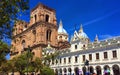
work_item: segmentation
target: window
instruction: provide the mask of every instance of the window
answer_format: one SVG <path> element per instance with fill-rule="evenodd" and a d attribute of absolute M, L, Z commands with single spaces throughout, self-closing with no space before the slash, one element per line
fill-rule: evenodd
<path fill-rule="evenodd" d="M 25 40 L 22 40 L 22 48 L 24 49 L 26 44 Z"/>
<path fill-rule="evenodd" d="M 64 63 L 66 63 L 66 58 L 64 58 Z"/>
<path fill-rule="evenodd" d="M 52 64 L 54 65 L 54 60 L 52 60 Z"/>
<path fill-rule="evenodd" d="M 76 55 L 75 57 L 75 63 L 79 62 L 78 61 L 78 57 Z"/>
<path fill-rule="evenodd" d="M 49 22 L 49 15 L 46 15 L 45 17 L 45 21 L 48 22 Z"/>
<path fill-rule="evenodd" d="M 56 60 L 56 65 L 58 62 L 58 60 Z"/>
<path fill-rule="evenodd" d="M 61 63 L 61 57 L 60 59 L 60 65 Z"/>
<path fill-rule="evenodd" d="M 49 40 L 50 42 L 51 36 L 51 30 L 47 30 L 46 38 L 48 42 Z"/>
<path fill-rule="evenodd" d="M 67 37 L 64 38 L 67 39 Z"/>
<path fill-rule="evenodd" d="M 116 51 L 112 51 L 113 58 L 117 58 L 117 52 Z"/>
<path fill-rule="evenodd" d="M 85 45 L 82 46 L 85 47 Z"/>
<path fill-rule="evenodd" d="M 77 49 L 77 45 L 75 45 L 75 49 Z"/>
<path fill-rule="evenodd" d="M 99 60 L 99 53 L 96 53 L 96 60 Z"/>
<path fill-rule="evenodd" d="M 69 63 L 71 63 L 71 57 L 69 57 L 68 60 Z"/>
<path fill-rule="evenodd" d="M 36 14 L 35 17 L 35 23 L 37 19 L 37 18 Z"/>
<path fill-rule="evenodd" d="M 27 28 L 27 24 L 23 27 L 26 28 Z"/>
<path fill-rule="evenodd" d="M 85 55 L 83 55 L 83 63 L 85 60 Z"/>
<path fill-rule="evenodd" d="M 92 54 L 89 54 L 89 60 L 92 60 Z"/>
<path fill-rule="evenodd" d="M 34 28 L 32 32 L 33 34 L 33 38 L 34 36 L 33 42 L 37 41 L 36 40 L 36 30 Z"/>
<path fill-rule="evenodd" d="M 107 59 L 108 58 L 107 53 L 108 52 L 104 52 L 104 59 Z"/>
<path fill-rule="evenodd" d="M 15 45 L 16 43 L 16 38 L 14 41 Z"/>
<path fill-rule="evenodd" d="M 62 38 L 62 36 L 59 36 L 59 38 Z"/>

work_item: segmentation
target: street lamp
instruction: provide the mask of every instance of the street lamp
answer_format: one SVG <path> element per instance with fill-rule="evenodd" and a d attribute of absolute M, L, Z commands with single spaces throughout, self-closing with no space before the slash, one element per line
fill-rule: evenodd
<path fill-rule="evenodd" d="M 89 61 L 86 59 L 85 63 L 84 61 L 84 66 L 87 66 L 87 70 L 89 74 Z"/>
<path fill-rule="evenodd" d="M 89 66 L 89 61 L 87 59 L 84 63 L 84 65 Z"/>

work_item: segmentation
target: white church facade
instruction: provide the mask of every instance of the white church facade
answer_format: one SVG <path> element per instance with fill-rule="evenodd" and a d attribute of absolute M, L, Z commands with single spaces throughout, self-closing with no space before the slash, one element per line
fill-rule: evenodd
<path fill-rule="evenodd" d="M 98 36 L 96 35 L 94 42 L 90 42 L 88 37 L 86 33 L 83 30 L 82 25 L 81 25 L 80 29 L 77 33 L 77 31 L 74 31 L 74 34 L 70 41 L 71 46 L 70 48 L 66 48 L 59 50 L 60 54 L 58 56 L 54 61 L 54 63 L 52 63 L 51 62 L 50 67 L 55 71 L 56 75 L 84 75 L 88 72 L 89 73 L 96 73 L 98 75 L 104 75 L 105 73 L 109 75 L 109 74 L 114 75 L 120 75 L 120 37 L 115 37 L 108 39 L 107 39 L 100 41 L 98 40 Z M 63 27 L 61 22 L 58 29 L 58 36 L 62 35 L 63 39 L 62 37 L 61 40 L 67 40 L 68 42 L 68 35 L 65 29 Z M 55 51 L 51 51 L 52 49 L 50 48 L 51 50 L 48 49 L 47 49 L 49 53 L 51 53 Z M 87 60 L 88 62 L 85 61 Z M 87 66 L 86 64 L 87 62 Z"/>

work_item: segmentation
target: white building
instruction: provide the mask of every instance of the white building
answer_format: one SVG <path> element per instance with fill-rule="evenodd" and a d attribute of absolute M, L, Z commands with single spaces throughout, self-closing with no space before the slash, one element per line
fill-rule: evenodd
<path fill-rule="evenodd" d="M 86 72 L 95 73 L 98 75 L 103 75 L 105 73 L 110 73 L 112 75 L 120 75 L 120 35 L 119 37 L 115 37 L 113 38 L 100 41 L 98 40 L 98 36 L 96 35 L 94 42 L 90 42 L 88 37 L 86 33 L 83 30 L 82 25 L 81 25 L 80 29 L 77 33 L 77 31 L 74 31 L 74 34 L 70 41 L 71 47 L 60 50 L 59 49 L 60 53 L 57 58 L 57 59 L 54 60 L 54 64 L 52 63 L 50 64 L 51 68 L 53 68 L 56 73 L 56 75 L 73 75 L 78 75 L 82 74 L 85 75 Z M 68 34 L 62 26 L 62 22 L 59 23 L 61 23 L 58 29 L 58 37 L 59 35 L 59 31 L 61 34 L 63 30 L 63 33 Z M 85 65 L 85 61 L 88 60 L 89 62 L 89 66 Z M 65 39 L 65 38 L 62 34 L 63 39 Z M 67 36 L 66 34 L 65 36 Z M 59 37 L 58 38 L 59 40 Z"/>

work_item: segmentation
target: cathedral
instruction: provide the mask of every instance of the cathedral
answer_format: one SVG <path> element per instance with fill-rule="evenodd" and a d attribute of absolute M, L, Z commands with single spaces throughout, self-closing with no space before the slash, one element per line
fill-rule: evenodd
<path fill-rule="evenodd" d="M 61 19 L 58 25 L 57 24 L 56 14 L 55 10 L 47 6 L 40 3 L 36 6 L 36 7 L 31 10 L 30 15 L 30 22 L 28 23 L 24 21 L 17 21 L 14 26 L 13 29 L 14 29 L 13 33 L 12 46 L 10 53 L 11 59 L 17 55 L 18 55 L 22 54 L 25 50 L 24 49 L 29 47 L 32 49 L 32 53 L 33 53 L 35 57 L 37 57 L 41 58 L 42 56 L 42 50 L 44 50 L 46 49 L 49 54 L 52 53 L 54 53 L 55 50 L 59 51 L 60 53 L 57 58 L 53 61 L 50 62 L 50 66 L 54 71 L 56 74 L 57 75 L 84 75 L 88 72 L 89 73 L 95 73 L 98 75 L 103 75 L 106 73 L 108 73 L 114 75 L 120 75 L 120 36 L 111 38 L 110 39 L 100 40 L 99 39 L 97 35 L 96 36 L 94 41 L 90 43 L 90 39 L 84 31 L 84 30 L 81 24 L 79 31 L 75 30 L 73 33 L 73 35 L 70 39 L 70 41 L 68 40 L 69 36 L 67 32 L 64 28 L 62 22 L 62 20 Z M 87 60 L 87 64 L 86 62 Z"/>
<path fill-rule="evenodd" d="M 42 49 L 46 47 L 47 47 L 47 46 L 49 42 L 51 47 L 56 49 L 60 49 L 64 48 L 64 44 L 68 47 L 70 47 L 70 45 L 68 41 L 68 36 L 67 32 L 63 29 L 61 28 L 63 28 L 62 23 L 62 21 L 60 21 L 59 27 L 58 29 L 56 18 L 56 14 L 55 10 L 44 5 L 40 3 L 36 7 L 31 10 L 30 14 L 31 18 L 30 16 L 30 22 L 28 23 L 24 21 L 17 21 L 15 24 L 13 30 L 14 28 L 13 34 L 12 47 L 10 53 L 11 58 L 12 58 L 17 55 L 22 54 L 20 53 L 24 52 L 24 49 L 29 47 L 31 48 L 34 55 L 34 56 L 39 57 L 43 56 L 42 55 Z M 59 35 L 58 33 L 59 31 Z"/>

